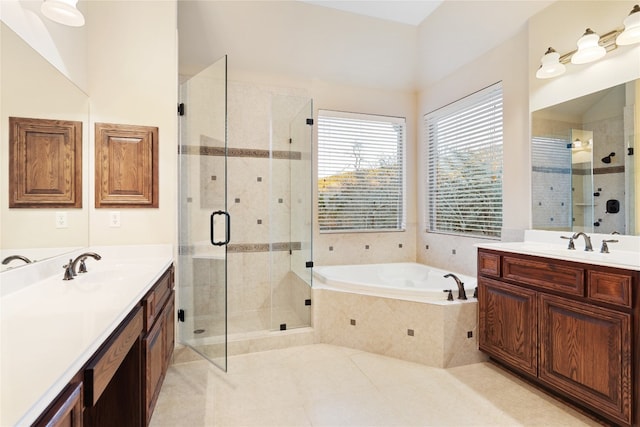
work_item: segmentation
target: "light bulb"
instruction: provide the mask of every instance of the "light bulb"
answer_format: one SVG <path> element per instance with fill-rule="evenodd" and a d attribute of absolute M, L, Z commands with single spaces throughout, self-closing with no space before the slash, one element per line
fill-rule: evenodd
<path fill-rule="evenodd" d="M 572 64 L 583 64 L 595 61 L 603 57 L 606 53 L 606 49 L 598 44 L 600 37 L 589 28 L 588 27 L 583 36 L 578 40 L 577 44 L 578 48 L 577 52 L 572 55 L 571 60 Z"/>
<path fill-rule="evenodd" d="M 640 42 L 640 5 L 635 5 L 629 15 L 625 18 L 624 23 L 625 29 L 616 39 L 616 44 L 621 46 L 622 45 L 628 45 L 638 43 Z"/>
<path fill-rule="evenodd" d="M 85 22 L 84 17 L 80 11 L 76 8 L 77 0 L 44 0 L 41 6 L 41 11 L 43 15 L 55 22 L 65 25 L 76 27 L 83 26 Z"/>
<path fill-rule="evenodd" d="M 549 47 L 545 54 L 541 59 L 541 64 L 542 64 L 536 73 L 536 77 L 540 79 L 552 78 L 561 75 L 566 71 L 566 67 L 561 63 L 559 61 L 560 56 L 553 48 Z"/>

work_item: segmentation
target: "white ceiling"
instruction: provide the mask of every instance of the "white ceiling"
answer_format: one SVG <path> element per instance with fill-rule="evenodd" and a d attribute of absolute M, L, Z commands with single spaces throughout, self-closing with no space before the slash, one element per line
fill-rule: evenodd
<path fill-rule="evenodd" d="M 384 1 L 378 0 L 298 0 L 312 4 L 327 7 L 358 14 L 417 26 L 445 0 L 388 0 Z"/>
<path fill-rule="evenodd" d="M 179 54 L 179 71 L 183 78 L 194 75 L 224 55 L 229 55 L 230 68 L 269 75 L 279 75 L 359 86 L 409 90 L 431 86 L 520 32 L 528 19 L 553 2 L 549 0 L 366 0 L 230 1 L 214 0 L 194 1 L 180 0 L 178 4 Z M 371 18 L 373 14 L 383 19 Z"/>

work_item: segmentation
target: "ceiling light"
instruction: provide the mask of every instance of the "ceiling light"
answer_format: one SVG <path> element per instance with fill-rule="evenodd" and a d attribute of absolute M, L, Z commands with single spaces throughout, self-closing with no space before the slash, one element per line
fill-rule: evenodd
<path fill-rule="evenodd" d="M 640 42 L 640 5 L 635 5 L 630 14 L 626 17 L 624 21 L 624 25 L 625 29 L 616 39 L 616 45 L 628 45 L 638 43 Z"/>
<path fill-rule="evenodd" d="M 560 55 L 551 47 L 549 47 L 545 54 L 541 59 L 541 65 L 536 73 L 536 77 L 540 79 L 552 78 L 563 74 L 567 70 L 564 64 L 560 63 Z"/>
<path fill-rule="evenodd" d="M 84 17 L 80 11 L 76 7 L 78 0 L 44 0 L 41 6 L 41 12 L 48 18 L 61 24 L 76 27 L 83 26 L 85 22 Z"/>
<path fill-rule="evenodd" d="M 589 28 L 587 28 L 583 36 L 577 41 L 578 50 L 572 56 L 570 61 L 574 64 L 583 64 L 595 61 L 603 57 L 606 53 L 606 49 L 598 44 L 600 38 L 599 35 Z"/>

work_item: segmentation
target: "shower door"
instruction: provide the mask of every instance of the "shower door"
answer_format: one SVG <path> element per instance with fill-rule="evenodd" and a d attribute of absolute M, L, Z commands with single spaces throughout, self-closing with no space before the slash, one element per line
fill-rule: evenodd
<path fill-rule="evenodd" d="M 179 242 L 179 340 L 224 370 L 227 366 L 227 245 L 230 239 L 230 221 L 227 204 L 227 61 L 226 56 L 180 85 L 180 129 Z"/>

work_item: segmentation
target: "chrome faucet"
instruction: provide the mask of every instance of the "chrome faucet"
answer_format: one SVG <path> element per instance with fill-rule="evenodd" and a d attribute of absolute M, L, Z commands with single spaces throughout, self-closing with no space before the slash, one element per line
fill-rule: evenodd
<path fill-rule="evenodd" d="M 447 278 L 452 277 L 455 281 L 457 285 L 458 289 L 458 299 L 464 300 L 468 300 L 467 299 L 466 293 L 464 287 L 464 283 L 454 274 L 450 273 L 443 276 L 443 277 Z"/>
<path fill-rule="evenodd" d="M 6 265 L 12 261 L 15 260 L 21 260 L 28 264 L 32 262 L 30 259 L 24 256 L 20 255 L 10 255 L 12 256 L 8 256 L 2 260 L 2 265 Z"/>
<path fill-rule="evenodd" d="M 560 236 L 561 239 L 568 239 L 569 241 L 567 249 L 570 250 L 575 250 L 574 237 Z"/>
<path fill-rule="evenodd" d="M 65 272 L 63 280 L 71 280 L 79 273 L 86 273 L 87 271 L 85 261 L 89 256 L 97 260 L 101 260 L 101 256 L 99 254 L 92 252 L 87 252 L 80 255 L 74 260 L 70 259 L 68 264 L 64 266 Z M 80 263 L 78 271 L 76 267 L 78 263 Z"/>
<path fill-rule="evenodd" d="M 607 240 L 602 240 L 602 244 L 601 246 L 600 253 L 609 253 L 608 243 L 616 243 L 619 241 L 616 239 L 611 239 Z"/>
<path fill-rule="evenodd" d="M 572 237 L 572 239 L 576 239 L 581 236 L 584 238 L 585 242 L 585 251 L 593 251 L 593 249 L 591 241 L 589 236 L 583 232 L 576 232 Z"/>

